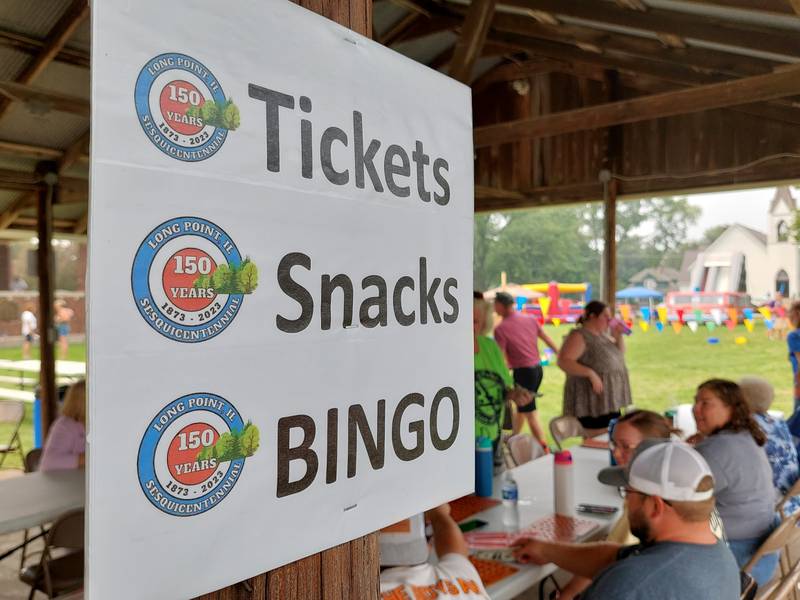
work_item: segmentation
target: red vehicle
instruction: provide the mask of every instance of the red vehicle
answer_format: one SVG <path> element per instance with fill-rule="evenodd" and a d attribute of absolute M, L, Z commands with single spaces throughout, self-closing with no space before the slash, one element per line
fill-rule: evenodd
<path fill-rule="evenodd" d="M 688 321 L 696 320 L 694 311 L 699 310 L 703 312 L 703 320 L 713 320 L 711 309 L 718 309 L 722 311 L 722 320 L 729 319 L 729 309 L 735 309 L 737 313 L 737 321 L 741 321 L 743 317 L 743 309 L 753 306 L 749 295 L 741 292 L 668 292 L 666 300 L 666 306 L 668 310 L 668 317 L 671 321 L 677 319 L 677 310 L 683 310 L 683 320 Z"/>

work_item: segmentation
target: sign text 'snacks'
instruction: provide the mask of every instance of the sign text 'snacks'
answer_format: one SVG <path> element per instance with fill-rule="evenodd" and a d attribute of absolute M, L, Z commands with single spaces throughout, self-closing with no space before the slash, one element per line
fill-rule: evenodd
<path fill-rule="evenodd" d="M 319 163 L 326 179 L 334 185 L 343 186 L 354 180 L 356 188 L 365 189 L 367 177 L 376 193 L 383 193 L 384 186 L 395 196 L 403 198 L 411 196 L 411 183 L 416 181 L 416 190 L 420 200 L 427 202 L 433 201 L 443 206 L 450 201 L 450 185 L 446 177 L 450 166 L 443 157 L 433 159 L 425 153 L 423 142 L 417 139 L 414 148 L 410 153 L 400 145 L 390 144 L 381 153 L 382 141 L 373 138 L 365 145 L 363 115 L 354 109 L 351 136 L 342 128 L 334 126 L 326 127 L 320 138 L 318 163 L 315 157 L 312 139 L 313 125 L 310 118 L 301 118 L 300 124 L 301 140 L 301 176 L 307 179 L 314 178 L 314 165 Z M 271 172 L 280 172 L 281 162 L 280 129 L 281 109 L 295 110 L 295 100 L 293 96 L 250 83 L 248 87 L 249 97 L 265 102 L 266 116 L 266 151 L 267 169 Z M 353 160 L 339 165 L 334 165 L 332 156 L 334 142 L 353 151 Z M 301 113 L 308 115 L 312 112 L 312 100 L 302 95 L 298 102 Z M 429 187 L 431 174 L 438 188 Z M 411 160 L 415 164 L 412 176 Z"/>

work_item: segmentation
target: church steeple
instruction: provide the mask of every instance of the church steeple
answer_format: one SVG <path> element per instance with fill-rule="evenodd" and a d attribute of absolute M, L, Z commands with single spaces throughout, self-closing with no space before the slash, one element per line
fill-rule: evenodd
<path fill-rule="evenodd" d="M 792 194 L 791 189 L 787 186 L 777 187 L 769 208 L 769 223 L 768 240 L 770 244 L 781 243 L 790 241 L 791 233 L 791 225 L 794 221 L 797 204 L 795 199 Z"/>

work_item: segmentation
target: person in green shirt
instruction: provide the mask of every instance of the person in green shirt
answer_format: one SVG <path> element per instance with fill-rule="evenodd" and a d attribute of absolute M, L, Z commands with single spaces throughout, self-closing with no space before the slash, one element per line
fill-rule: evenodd
<path fill-rule="evenodd" d="M 506 407 L 506 400 L 510 399 L 520 405 L 528 404 L 531 400 L 530 394 L 523 388 L 514 385 L 513 379 L 506 365 L 502 352 L 496 342 L 485 335 L 489 306 L 483 298 L 481 292 L 475 292 L 473 303 L 473 325 L 475 389 L 475 438 L 482 436 L 491 440 L 496 451 L 502 431 Z"/>

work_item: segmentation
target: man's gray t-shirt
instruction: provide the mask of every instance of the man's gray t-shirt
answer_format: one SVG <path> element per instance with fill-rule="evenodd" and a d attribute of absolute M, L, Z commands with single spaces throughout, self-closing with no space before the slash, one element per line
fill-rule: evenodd
<path fill-rule="evenodd" d="M 713 474 L 716 505 L 725 527 L 728 540 L 761 539 L 772 529 L 775 514 L 775 497 L 772 479 L 772 471 L 764 449 L 756 444 L 750 433 L 745 431 L 733 432 L 723 430 L 697 443 L 696 449 L 705 459 Z"/>
<path fill-rule="evenodd" d="M 618 555 L 618 560 L 597 575 L 588 589 L 580 596 L 580 600 L 683 600 L 696 598 L 706 600 L 737 600 L 740 595 L 740 580 L 739 571 L 733 556 L 725 543 L 719 539 L 715 544 L 706 545 L 675 542 L 664 542 L 622 548 Z"/>

